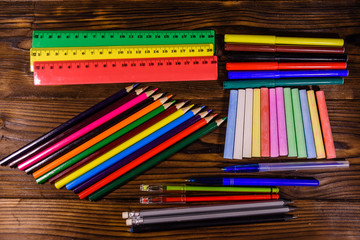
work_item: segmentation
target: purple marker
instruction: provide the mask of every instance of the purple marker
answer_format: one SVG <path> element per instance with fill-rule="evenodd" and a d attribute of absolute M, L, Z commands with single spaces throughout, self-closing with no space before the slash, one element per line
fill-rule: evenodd
<path fill-rule="evenodd" d="M 278 135 L 279 151 L 279 155 L 282 156 L 286 156 L 288 155 L 287 136 L 286 121 L 285 114 L 284 95 L 283 88 L 281 87 L 277 87 L 276 90 L 276 99 L 277 113 Z"/>
<path fill-rule="evenodd" d="M 276 96 L 276 92 L 274 88 L 270 88 L 269 91 L 269 98 L 270 118 L 270 157 L 278 157 L 279 155 L 279 149 L 278 136 L 277 111 Z"/>

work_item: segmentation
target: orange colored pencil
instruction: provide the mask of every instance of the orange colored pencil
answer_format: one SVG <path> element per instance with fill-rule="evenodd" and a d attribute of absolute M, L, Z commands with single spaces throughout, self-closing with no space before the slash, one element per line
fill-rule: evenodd
<path fill-rule="evenodd" d="M 119 130 L 124 127 L 150 112 L 160 106 L 173 96 L 171 95 L 165 97 L 161 98 L 144 108 L 128 117 L 122 121 L 118 123 L 112 127 L 92 138 L 86 142 L 67 153 L 63 155 L 47 165 L 37 171 L 33 173 L 34 179 L 39 177 L 63 163 L 97 143 Z"/>
<path fill-rule="evenodd" d="M 207 124 L 213 118 L 218 114 L 213 115 L 202 119 L 174 136 L 156 147 L 152 149 L 116 171 L 101 180 L 78 194 L 81 200 L 97 190 L 131 170 L 144 162 L 172 145 L 189 135 Z"/>

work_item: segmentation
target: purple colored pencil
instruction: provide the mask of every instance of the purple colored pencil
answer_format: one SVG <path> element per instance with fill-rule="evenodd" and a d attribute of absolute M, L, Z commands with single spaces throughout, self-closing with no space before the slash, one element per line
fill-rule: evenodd
<path fill-rule="evenodd" d="M 99 181 L 127 164 L 153 148 L 177 134 L 198 121 L 211 111 L 211 110 L 206 111 L 208 112 L 203 112 L 196 115 L 179 125 L 172 130 L 164 134 L 158 138 L 124 158 L 120 161 L 103 171 L 79 185 L 73 191 L 77 194 L 81 192 Z"/>
<path fill-rule="evenodd" d="M 270 88 L 269 91 L 269 97 L 270 117 L 270 156 L 273 157 L 278 157 L 279 155 L 278 133 L 277 119 L 277 115 L 276 96 L 276 92 L 274 88 Z"/>
<path fill-rule="evenodd" d="M 284 94 L 283 89 L 282 87 L 278 87 L 274 90 L 276 90 L 276 101 L 277 111 L 278 135 L 279 151 L 279 155 L 282 156 L 287 156 L 288 154 L 287 135 L 286 122 L 285 115 Z"/>

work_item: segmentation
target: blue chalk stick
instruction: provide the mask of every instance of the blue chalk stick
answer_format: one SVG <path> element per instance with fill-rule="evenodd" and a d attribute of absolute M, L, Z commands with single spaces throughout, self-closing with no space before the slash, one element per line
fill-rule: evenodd
<path fill-rule="evenodd" d="M 316 158 L 316 152 L 312 127 L 310 115 L 308 102 L 307 98 L 307 94 L 306 90 L 299 90 L 300 99 L 301 107 L 303 122 L 305 137 L 306 146 L 307 152 L 307 157 L 310 158 Z"/>
<path fill-rule="evenodd" d="M 230 93 L 229 105 L 228 112 L 228 117 L 226 131 L 225 144 L 224 149 L 224 153 L 223 157 L 229 159 L 233 159 L 234 145 L 235 135 L 236 119 L 237 105 L 238 91 L 236 90 L 231 90 Z"/>

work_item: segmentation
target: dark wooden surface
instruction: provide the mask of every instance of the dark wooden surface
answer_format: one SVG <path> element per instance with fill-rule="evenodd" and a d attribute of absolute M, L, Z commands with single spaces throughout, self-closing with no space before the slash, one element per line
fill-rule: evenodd
<path fill-rule="evenodd" d="M 51 184 L 37 185 L 32 176 L 8 167 L 0 167 L 0 239 L 131 239 L 135 238 L 158 239 L 359 239 L 360 209 L 360 90 L 360 50 L 360 1 L 344 1 L 123 1 L 115 3 L 93 3 L 89 1 L 51 2 L 34 1 L 22 2 L 18 1 L 0 2 L 0 158 L 4 157 L 121 88 L 127 84 L 92 85 L 78 86 L 35 87 L 29 69 L 29 53 L 32 31 L 36 29 L 69 30 L 176 29 L 214 29 L 219 37 L 217 43 L 217 55 L 222 56 L 221 34 L 228 33 L 277 34 L 311 36 L 339 36 L 345 39 L 349 62 L 350 75 L 343 86 L 320 86 L 325 93 L 338 157 L 351 161 L 350 169 L 303 172 L 269 173 L 264 176 L 310 176 L 321 180 L 318 188 L 281 187 L 281 196 L 293 200 L 298 209 L 294 214 L 299 218 L 286 223 L 268 223 L 242 226 L 217 227 L 139 234 L 131 234 L 121 217 L 121 211 L 136 210 L 147 207 L 138 205 L 139 193 L 138 188 L 140 183 L 177 182 L 192 176 L 218 175 L 220 168 L 240 161 L 222 159 L 225 134 L 225 125 L 138 177 L 100 201 L 94 203 L 79 199 L 72 192 L 55 189 Z M 229 92 L 222 89 L 221 84 L 225 77 L 224 59 L 223 55 L 220 59 L 220 80 L 216 82 L 168 83 L 154 83 L 150 85 L 175 95 L 175 99 L 189 99 L 193 103 L 206 105 L 222 116 L 226 115 Z M 260 159 L 251 159 L 243 162 L 256 162 Z"/>

